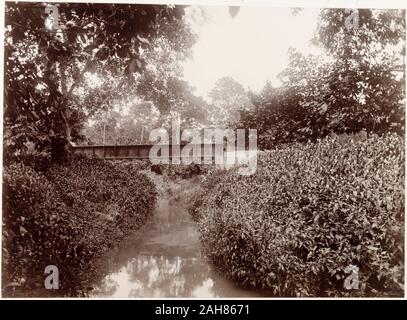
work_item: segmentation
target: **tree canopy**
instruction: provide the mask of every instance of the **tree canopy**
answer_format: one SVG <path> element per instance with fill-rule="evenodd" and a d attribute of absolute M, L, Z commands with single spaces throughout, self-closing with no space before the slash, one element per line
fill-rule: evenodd
<path fill-rule="evenodd" d="M 107 108 L 116 99 L 121 99 L 133 91 L 140 76 L 146 70 L 147 62 L 143 57 L 144 52 L 151 51 L 158 42 L 166 41 L 172 51 L 177 52 L 180 57 L 187 55 L 194 41 L 193 37 L 188 37 L 190 31 L 183 21 L 184 6 L 109 4 L 60 3 L 50 8 L 46 3 L 7 3 L 6 8 L 5 58 L 4 121 L 6 159 L 17 156 L 24 151 L 28 143 L 32 143 L 37 151 L 50 151 L 54 161 L 63 160 L 69 142 L 79 138 L 80 129 L 87 118 L 103 108 Z M 179 36 L 184 33 L 186 38 Z"/>
<path fill-rule="evenodd" d="M 231 77 L 223 77 L 218 80 L 209 94 L 211 100 L 211 121 L 213 125 L 222 126 L 227 126 L 239 120 L 240 111 L 249 110 L 251 106 L 251 104 L 246 91 L 242 85 Z"/>
<path fill-rule="evenodd" d="M 361 9 L 351 12 L 346 9 L 322 9 L 320 15 L 313 43 L 323 49 L 323 54 L 305 56 L 293 49 L 289 52 L 289 66 L 279 75 L 283 85 L 277 89 L 265 88 L 260 94 L 252 95 L 252 102 L 257 106 L 254 112 L 243 112 L 240 126 L 245 127 L 258 128 L 260 145 L 269 149 L 280 143 L 316 139 L 332 133 L 352 133 L 364 130 L 367 134 L 372 133 L 396 132 L 404 135 L 405 72 L 403 61 L 405 53 L 405 31 L 404 10 L 377 10 Z M 357 20 L 352 23 L 348 23 L 352 14 Z"/>

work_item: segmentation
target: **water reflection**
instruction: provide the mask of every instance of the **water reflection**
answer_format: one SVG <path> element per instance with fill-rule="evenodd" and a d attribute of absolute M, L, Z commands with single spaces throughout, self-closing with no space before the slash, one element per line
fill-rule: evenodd
<path fill-rule="evenodd" d="M 112 274 L 105 278 L 99 294 L 115 297 L 164 297 L 191 296 L 194 289 L 191 285 L 194 280 L 194 272 L 197 267 L 196 263 L 196 259 L 181 259 L 180 257 L 170 258 L 162 256 L 158 257 L 148 256 L 143 255 L 129 261 L 127 265 L 123 267 L 116 273 Z"/>
<path fill-rule="evenodd" d="M 110 274 L 104 279 L 99 287 L 95 290 L 94 295 L 102 297 L 206 297 L 241 296 L 254 296 L 259 295 L 254 292 L 246 291 L 238 288 L 212 271 L 211 267 L 201 259 L 195 258 L 166 257 L 162 256 L 158 257 L 142 255 L 131 260 L 117 272 Z"/>
<path fill-rule="evenodd" d="M 118 298 L 129 297 L 226 297 L 259 296 L 259 292 L 244 290 L 237 287 L 230 281 L 217 274 L 201 255 L 199 236 L 195 226 L 184 207 L 166 198 L 159 202 L 154 217 L 149 223 L 127 240 L 118 248 L 108 253 L 104 259 L 103 265 L 108 268 L 107 274 L 96 286 L 91 295 L 98 297 L 114 297 Z"/>

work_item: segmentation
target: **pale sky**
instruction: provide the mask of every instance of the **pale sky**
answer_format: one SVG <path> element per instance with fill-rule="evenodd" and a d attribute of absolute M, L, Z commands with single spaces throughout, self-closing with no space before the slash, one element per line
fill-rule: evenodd
<path fill-rule="evenodd" d="M 193 49 L 193 59 L 184 62 L 184 79 L 196 88 L 196 94 L 207 98 L 207 94 L 211 90 L 218 79 L 225 76 L 230 76 L 242 84 L 247 90 L 249 86 L 252 90 L 260 91 L 268 79 L 275 86 L 279 86 L 277 75 L 287 66 L 288 58 L 288 48 L 293 47 L 305 54 L 312 53 L 318 53 L 318 49 L 309 44 L 315 30 L 319 9 L 308 7 L 294 16 L 290 8 L 252 7 L 241 7 L 237 16 L 233 20 L 229 13 L 227 6 L 215 6 L 213 7 L 202 7 L 208 19 L 200 24 L 193 21 L 194 14 L 190 13 L 188 18 L 199 38 Z"/>

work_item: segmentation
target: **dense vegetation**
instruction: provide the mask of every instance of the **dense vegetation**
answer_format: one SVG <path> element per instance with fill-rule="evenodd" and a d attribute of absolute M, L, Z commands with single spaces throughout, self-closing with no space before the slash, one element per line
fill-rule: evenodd
<path fill-rule="evenodd" d="M 198 223 L 205 253 L 218 269 L 245 286 L 264 288 L 276 296 L 403 296 L 404 284 L 404 169 L 405 70 L 402 65 L 405 52 L 405 23 L 402 10 L 357 10 L 358 24 L 354 29 L 345 23 L 349 13 L 344 10 L 323 9 L 320 14 L 314 41 L 322 50 L 323 54 L 305 56 L 294 50 L 289 51 L 289 66 L 279 75 L 282 85 L 276 89 L 268 83 L 260 93 L 249 93 L 254 108 L 241 111 L 241 117 L 234 127 L 257 128 L 259 149 L 270 151 L 261 152 L 256 173 L 248 177 L 240 176 L 234 171 L 213 174 L 205 179 L 201 192 L 196 195 L 189 212 Z M 345 290 L 344 285 L 349 265 L 358 267 L 359 290 Z"/>
<path fill-rule="evenodd" d="M 90 261 L 143 223 L 151 214 L 156 194 L 152 182 L 138 171 L 151 167 L 144 162 L 121 164 L 71 156 L 69 147 L 74 143 L 146 143 L 147 132 L 156 127 L 169 128 L 172 117 L 180 119 L 182 129 L 223 126 L 258 130 L 258 148 L 266 151 L 260 156 L 256 173 L 252 176 L 240 176 L 233 170 L 228 172 L 210 171 L 204 166 L 152 166 L 150 170 L 176 178 L 187 178 L 207 172 L 199 192 L 195 194 L 191 214 L 198 223 L 205 253 L 221 271 L 245 285 L 264 288 L 276 296 L 363 295 L 402 295 L 404 246 L 404 175 L 405 67 L 405 11 L 358 9 L 358 26 L 348 27 L 349 11 L 338 9 L 321 9 L 314 42 L 321 50 L 321 55 L 305 55 L 290 49 L 288 66 L 280 75 L 281 87 L 275 88 L 268 83 L 260 93 L 249 92 L 232 78 L 221 78 L 210 93 L 211 103 L 195 95 L 192 86 L 183 79 L 181 63 L 190 53 L 196 37 L 184 19 L 184 6 L 58 3 L 59 19 L 57 29 L 46 24 L 45 3 L 19 3 L 9 2 L 5 11 L 4 151 L 3 202 L 3 289 L 6 294 L 19 293 L 18 289 L 42 288 L 44 267 L 50 264 L 59 266 L 63 293 L 78 296 L 80 278 Z M 347 291 L 343 289 L 346 267 L 351 264 L 360 268 L 361 290 Z"/>
<path fill-rule="evenodd" d="M 85 270 L 89 261 L 116 243 L 125 236 L 142 225 L 152 213 L 155 201 L 156 193 L 154 185 L 147 177 L 128 166 L 113 165 L 102 160 L 71 157 L 67 164 L 55 166 L 43 174 L 21 163 L 13 164 L 5 168 L 4 176 L 3 221 L 3 280 L 6 294 L 10 294 L 10 290 L 17 287 L 25 289 L 43 288 L 43 273 L 46 265 L 56 265 L 59 269 L 62 294 L 77 295 L 80 288 L 81 273 Z"/>
<path fill-rule="evenodd" d="M 316 296 L 347 295 L 365 296 L 386 295 L 403 295 L 404 271 L 403 259 L 404 255 L 404 154 L 403 139 L 394 133 L 382 137 L 336 136 L 314 143 L 289 145 L 280 149 L 264 153 L 260 156 L 257 171 L 252 177 L 239 176 L 235 171 L 214 174 L 213 181 L 206 181 L 206 187 L 192 208 L 192 212 L 197 220 L 205 253 L 221 271 L 244 285 L 268 289 L 276 296 Z M 344 290 L 345 269 L 350 263 L 359 267 L 360 290 Z"/>
<path fill-rule="evenodd" d="M 346 22 L 351 14 L 344 9 L 325 9 L 320 12 L 317 30 L 313 41 L 323 52 L 318 55 L 304 55 L 294 49 L 290 50 L 288 67 L 280 74 L 281 86 L 276 89 L 267 83 L 261 93 L 251 93 L 251 99 L 256 108 L 242 112 L 238 127 L 258 129 L 258 144 L 261 149 L 270 149 L 283 143 L 314 141 L 331 133 L 356 133 L 363 130 L 369 133 L 383 134 L 389 131 L 404 135 L 405 77 L 403 62 L 405 54 L 405 28 L 404 11 L 396 10 L 380 10 L 358 9 L 358 25 L 350 28 Z"/>
<path fill-rule="evenodd" d="M 173 74 L 167 69 L 158 74 L 152 71 L 157 69 L 151 64 L 164 65 L 163 59 L 171 60 L 170 66 L 176 68 L 178 61 L 188 56 L 195 37 L 183 19 L 185 6 L 75 3 L 63 3 L 57 4 L 59 16 L 56 26 L 47 24 L 49 17 L 45 12 L 50 3 L 8 2 L 5 9 L 5 29 L 4 138 L 5 161 L 12 161 L 20 154 L 27 152 L 27 144 L 34 145 L 36 152 L 50 152 L 53 162 L 62 162 L 68 153 L 71 142 L 77 142 L 83 139 L 81 129 L 90 117 L 121 103 L 128 101 L 132 97 L 150 94 L 152 82 L 158 88 L 158 82 L 168 83 L 168 77 Z M 160 90 L 155 91 L 162 104 L 166 104 L 162 99 L 168 96 Z M 161 57 L 152 62 L 150 56 L 155 53 Z M 167 78 L 162 77 L 167 71 Z"/>
<path fill-rule="evenodd" d="M 70 146 L 84 140 L 82 129 L 90 118 L 136 96 L 147 95 L 150 89 L 145 85 L 169 80 L 163 78 L 163 74 L 171 75 L 168 69 L 157 71 L 153 64 L 160 64 L 166 57 L 168 66 L 176 68 L 179 61 L 187 56 L 195 39 L 189 27 L 183 20 L 185 6 L 75 3 L 60 3 L 53 6 L 46 3 L 8 2 L 5 9 L 5 52 L 4 119 L 3 233 L 2 262 L 3 289 L 6 294 L 21 294 L 32 288 L 44 288 L 44 267 L 55 264 L 60 270 L 60 294 L 77 295 L 82 273 L 92 259 L 140 226 L 151 215 L 155 200 L 155 191 L 152 182 L 138 171 L 139 167 L 104 162 L 100 160 L 73 157 Z M 49 290 L 38 295 L 52 294 Z M 174 73 L 173 83 L 178 81 Z"/>

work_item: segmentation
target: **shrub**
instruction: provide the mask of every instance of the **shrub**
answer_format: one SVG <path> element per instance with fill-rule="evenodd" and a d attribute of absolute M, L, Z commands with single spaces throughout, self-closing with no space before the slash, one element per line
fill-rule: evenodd
<path fill-rule="evenodd" d="M 116 166 L 120 166 L 130 170 L 136 171 L 140 171 L 149 170 L 151 165 L 150 161 L 149 160 L 134 159 L 130 160 L 125 160 L 119 161 L 121 160 L 113 160 L 108 162 Z"/>
<path fill-rule="evenodd" d="M 97 251 L 100 244 L 109 244 L 115 237 L 120 238 L 120 234 L 126 234 L 142 225 L 153 210 L 156 194 L 154 185 L 145 175 L 141 174 L 130 165 L 107 163 L 103 160 L 75 156 L 67 164 L 53 167 L 47 175 L 61 196 L 65 203 L 83 210 L 83 218 L 91 225 L 95 225 L 94 230 L 96 234 L 88 233 L 83 241 L 89 238 L 88 247 L 93 251 Z M 109 236 L 105 237 L 107 232 Z"/>
<path fill-rule="evenodd" d="M 196 188 L 193 193 L 188 200 L 187 208 L 190 215 L 193 221 L 198 222 L 201 218 L 202 206 L 205 205 L 205 201 L 206 197 L 216 185 L 222 181 L 223 177 L 229 173 L 221 169 L 216 170 L 208 170 L 208 174 L 202 176 L 201 180 Z"/>
<path fill-rule="evenodd" d="M 204 192 L 198 206 L 199 227 L 204 252 L 221 271 L 246 286 L 263 288 L 278 296 L 374 296 L 403 295 L 404 271 L 404 157 L 403 138 L 396 135 L 355 139 L 351 136 L 327 138 L 314 144 L 295 144 L 262 154 L 259 158 L 257 172 L 251 176 L 239 176 L 232 170 L 228 172 L 213 186 Z M 348 265 L 356 265 L 359 269 L 360 290 L 344 290 L 344 281 L 348 274 L 344 271 Z"/>
<path fill-rule="evenodd" d="M 177 178 L 186 179 L 194 177 L 203 174 L 207 173 L 212 166 L 213 165 L 197 164 L 193 163 L 188 165 L 184 164 L 173 165 L 171 164 L 166 164 L 152 165 L 151 170 L 159 174 L 165 174 L 171 178 Z"/>
<path fill-rule="evenodd" d="M 147 177 L 127 167 L 119 166 L 96 159 L 91 159 L 74 156 L 65 165 L 56 165 L 44 174 L 20 163 L 10 165 L 4 170 L 3 227 L 3 288 L 10 284 L 32 288 L 43 286 L 45 266 L 52 264 L 58 266 L 60 273 L 61 290 L 66 294 L 75 294 L 80 284 L 81 276 L 90 261 L 133 230 L 141 226 L 152 213 L 156 194 L 154 186 Z"/>

